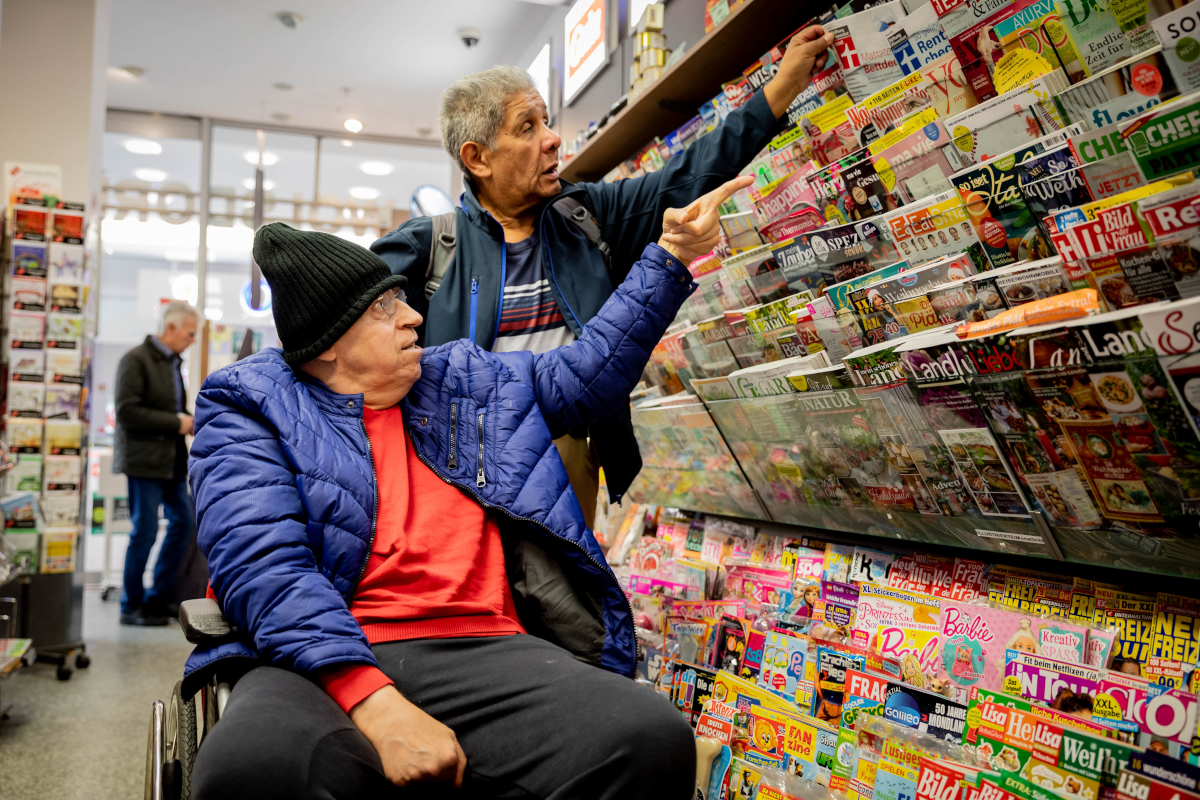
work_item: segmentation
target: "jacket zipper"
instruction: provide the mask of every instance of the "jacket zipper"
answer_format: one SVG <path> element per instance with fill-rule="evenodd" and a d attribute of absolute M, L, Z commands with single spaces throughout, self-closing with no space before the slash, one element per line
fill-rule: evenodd
<path fill-rule="evenodd" d="M 477 314 L 478 294 L 478 279 L 473 277 L 471 281 L 470 315 L 469 322 L 469 340 L 474 341 L 475 339 Z"/>
<path fill-rule="evenodd" d="M 476 487 L 483 488 L 486 484 L 484 465 L 484 412 L 480 412 L 477 417 L 478 433 L 478 465 L 476 481 Z"/>
<path fill-rule="evenodd" d="M 371 534 L 367 553 L 354 584 L 347 597 L 352 597 L 366 570 L 368 565 L 374 542 L 376 538 L 378 515 L 379 498 L 377 474 L 373 458 L 373 450 L 364 420 L 360 416 L 359 421 L 367 443 L 367 450 L 368 460 L 371 465 L 373 492 L 373 508 Z"/>
<path fill-rule="evenodd" d="M 458 403 L 451 403 L 451 424 L 449 448 L 450 448 L 447 465 L 448 469 L 457 469 L 456 440 L 456 436 L 458 409 Z"/>
<path fill-rule="evenodd" d="M 580 551 L 602 574 L 612 578 L 616 584 L 629 614 L 628 623 L 635 645 L 635 661 L 627 676 L 634 677 L 637 669 L 636 662 L 642 651 L 641 644 L 637 637 L 633 624 L 634 614 L 630 603 L 608 565 L 602 565 L 582 546 L 557 534 L 545 524 L 529 518 L 516 515 L 507 509 L 487 502 L 476 492 L 443 476 L 424 455 L 415 441 L 410 437 L 413 450 L 420 461 L 445 483 L 461 490 L 486 509 L 496 511 L 513 521 L 532 525 L 542 530 L 552 538 L 567 544 Z"/>

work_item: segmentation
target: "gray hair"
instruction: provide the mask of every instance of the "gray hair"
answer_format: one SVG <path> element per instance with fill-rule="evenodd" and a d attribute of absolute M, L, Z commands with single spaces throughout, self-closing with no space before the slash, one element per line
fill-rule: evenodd
<path fill-rule="evenodd" d="M 199 322 L 200 315 L 197 309 L 184 300 L 172 300 L 163 307 L 160 316 L 159 333 L 164 332 L 169 324 L 179 324 L 185 317 L 189 317 Z"/>
<path fill-rule="evenodd" d="M 495 147 L 498 132 L 504 121 L 509 101 L 515 95 L 538 90 L 534 80 L 525 70 L 511 66 L 498 66 L 485 71 L 464 77 L 450 85 L 442 94 L 439 115 L 439 121 L 444 148 L 454 159 L 465 176 L 471 176 L 461 157 L 461 147 L 468 142 L 474 142 L 491 148 Z"/>

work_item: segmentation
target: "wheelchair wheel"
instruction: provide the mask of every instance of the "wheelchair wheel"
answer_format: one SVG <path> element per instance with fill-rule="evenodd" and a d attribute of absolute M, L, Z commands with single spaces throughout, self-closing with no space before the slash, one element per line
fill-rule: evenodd
<path fill-rule="evenodd" d="M 179 787 L 178 800 L 190 800 L 190 781 L 192 769 L 198 747 L 196 706 L 194 698 L 184 699 L 182 695 L 182 680 L 175 685 L 167 712 L 165 724 L 165 761 L 176 761 L 178 776 L 177 783 Z"/>

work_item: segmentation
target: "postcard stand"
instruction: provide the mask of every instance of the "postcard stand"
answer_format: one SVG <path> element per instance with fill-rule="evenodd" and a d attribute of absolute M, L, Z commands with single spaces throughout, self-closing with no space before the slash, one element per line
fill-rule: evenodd
<path fill-rule="evenodd" d="M 23 406 L 23 416 L 4 419 L 5 460 L 11 467 L 23 451 L 29 461 L 56 460 L 53 489 L 47 492 L 39 469 L 25 476 L 36 484 L 36 492 L 5 479 L 0 507 L 4 509 L 6 537 L 16 543 L 16 556 L 21 567 L 0 584 L 0 598 L 12 598 L 10 613 L 16 638 L 30 640 L 38 662 L 56 663 L 58 679 L 67 681 L 75 668 L 86 668 L 90 662 L 82 636 L 83 562 L 78 556 L 82 528 L 80 490 L 85 481 L 81 455 L 86 449 L 87 416 L 76 402 L 40 411 L 55 418 L 49 427 L 43 418 L 28 418 L 36 410 Z M 1 314 L 8 337 L 0 351 L 13 384 L 5 384 L 0 392 L 20 383 L 44 383 L 49 390 L 73 385 L 57 395 L 79 397 L 73 386 L 86 387 L 95 317 L 86 300 L 93 276 L 85 268 L 83 237 L 84 206 L 50 197 L 21 201 L 8 209 L 0 236 L 0 267 L 4 275 Z M 18 299 L 14 293 L 13 280 L 21 281 L 22 293 Z M 47 315 L 57 317 L 54 325 L 46 328 Z M 71 468 L 72 458 L 78 465 L 78 478 Z"/>

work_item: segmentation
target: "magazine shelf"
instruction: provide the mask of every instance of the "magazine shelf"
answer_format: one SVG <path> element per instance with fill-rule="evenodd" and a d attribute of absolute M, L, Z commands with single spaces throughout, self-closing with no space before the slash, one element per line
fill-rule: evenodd
<path fill-rule="evenodd" d="M 951 508 L 951 501 L 937 503 L 902 465 L 897 441 L 876 426 L 857 427 L 853 410 L 805 411 L 800 397 L 784 395 L 776 397 L 743 398 L 633 411 L 633 417 L 645 464 L 629 495 L 635 501 L 691 510 L 909 542 L 980 550 L 1005 555 L 1039 557 L 1183 577 L 1200 577 L 1200 550 L 1194 537 L 1160 530 L 1151 535 L 1117 523 L 1086 529 L 1049 524 L 1039 511 L 1013 516 L 985 515 L 968 498 Z M 896 480 L 912 488 L 912 500 L 887 495 Z"/>

